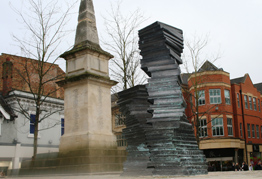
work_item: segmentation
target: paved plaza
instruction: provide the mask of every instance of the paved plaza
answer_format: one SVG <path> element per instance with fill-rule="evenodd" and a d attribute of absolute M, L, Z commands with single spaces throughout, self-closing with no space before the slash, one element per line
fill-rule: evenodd
<path fill-rule="evenodd" d="M 7 177 L 5 178 L 12 179 L 22 178 L 25 179 L 45 179 L 49 178 L 56 179 L 123 179 L 172 179 L 257 179 L 262 178 L 262 171 L 239 171 L 235 172 L 231 171 L 233 172 L 211 172 L 207 174 L 209 175 L 188 176 L 173 177 L 153 176 L 155 177 L 151 176 L 131 177 L 125 177 L 118 175 L 120 174 L 94 175 L 76 175 L 68 176 L 70 175 L 64 176 L 49 176 L 29 177 Z"/>

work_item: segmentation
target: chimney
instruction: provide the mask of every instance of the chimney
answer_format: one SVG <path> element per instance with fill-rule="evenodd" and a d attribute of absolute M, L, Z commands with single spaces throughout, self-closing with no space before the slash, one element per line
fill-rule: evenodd
<path fill-rule="evenodd" d="M 3 69 L 2 73 L 3 72 L 2 76 L 3 80 L 3 93 L 2 91 L 3 96 L 5 96 L 9 93 L 8 92 L 12 90 L 12 75 L 13 67 L 13 63 L 11 62 L 9 57 L 7 57 L 6 60 L 7 61 L 3 63 Z"/>

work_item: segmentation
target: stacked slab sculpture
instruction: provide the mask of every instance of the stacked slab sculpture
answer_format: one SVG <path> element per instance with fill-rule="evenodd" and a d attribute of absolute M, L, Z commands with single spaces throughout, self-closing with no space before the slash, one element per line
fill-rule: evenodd
<path fill-rule="evenodd" d="M 146 140 L 150 153 L 150 163 L 149 165 L 154 167 L 153 174 L 156 175 L 186 175 L 207 174 L 207 167 L 203 153 L 199 149 L 193 133 L 192 126 L 188 121 L 185 115 L 185 103 L 182 94 L 180 85 L 181 81 L 180 76 L 180 70 L 179 66 L 182 62 L 181 55 L 183 48 L 183 36 L 181 30 L 159 22 L 155 22 L 155 23 L 139 31 L 139 47 L 143 58 L 141 61 L 141 68 L 151 77 L 146 86 L 149 95 L 148 100 L 151 104 L 148 110 L 152 114 L 152 118 L 147 120 L 147 123 L 152 125 L 152 128 L 146 128 Z"/>
<path fill-rule="evenodd" d="M 152 175 L 152 169 L 148 169 L 149 157 L 149 150 L 147 147 L 146 142 L 145 129 L 152 127 L 146 123 L 146 119 L 151 118 L 151 114 L 147 112 L 147 110 L 150 104 L 147 100 L 148 98 L 148 94 L 145 85 L 139 85 L 118 93 L 118 105 L 120 106 L 120 110 L 121 114 L 125 116 L 125 122 L 126 128 L 122 130 L 124 135 L 127 141 L 128 145 L 127 150 L 128 154 L 126 162 L 124 164 L 124 168 L 123 175 L 129 175 L 133 176 L 142 175 Z"/>

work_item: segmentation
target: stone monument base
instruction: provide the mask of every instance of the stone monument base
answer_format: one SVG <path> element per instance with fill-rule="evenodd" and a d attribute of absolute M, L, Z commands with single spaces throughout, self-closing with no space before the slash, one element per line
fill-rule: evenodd
<path fill-rule="evenodd" d="M 13 171 L 9 172 L 9 175 L 17 175 L 21 176 L 26 175 L 60 175 L 69 174 L 102 173 L 121 173 L 123 169 L 123 163 L 126 159 L 126 150 L 110 149 L 106 149 L 86 148 L 88 149 L 71 151 L 68 153 L 54 153 L 38 154 L 34 161 L 31 160 L 23 161 L 21 165 L 21 169 L 18 171 Z"/>
<path fill-rule="evenodd" d="M 110 134 L 94 134 L 90 133 L 86 134 L 87 133 L 82 134 L 78 133 L 80 134 L 69 135 L 65 134 L 61 137 L 60 142 L 59 149 L 59 153 L 63 154 L 70 153 L 72 152 L 70 151 L 86 150 L 88 148 L 94 149 L 92 148 L 99 149 L 116 149 L 116 138 L 112 133 Z M 74 141 L 73 143 L 71 142 Z"/>

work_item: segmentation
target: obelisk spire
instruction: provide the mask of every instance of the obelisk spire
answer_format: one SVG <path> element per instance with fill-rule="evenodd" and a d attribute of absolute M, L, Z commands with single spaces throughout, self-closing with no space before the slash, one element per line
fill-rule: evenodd
<path fill-rule="evenodd" d="M 93 2 L 92 0 L 81 0 L 81 2 L 79 10 L 78 22 L 75 39 L 75 46 L 83 42 L 89 43 L 91 44 L 95 44 L 99 45 L 98 33 L 97 32 L 95 15 L 94 11 Z"/>

